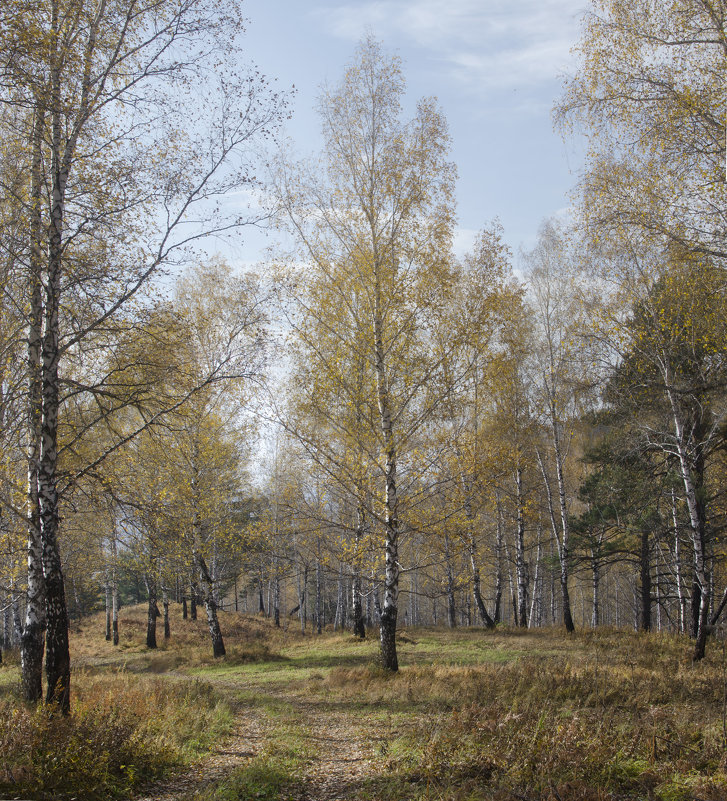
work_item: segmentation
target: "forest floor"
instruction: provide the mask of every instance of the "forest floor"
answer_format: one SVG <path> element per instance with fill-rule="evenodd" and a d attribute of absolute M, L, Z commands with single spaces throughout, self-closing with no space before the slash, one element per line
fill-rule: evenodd
<path fill-rule="evenodd" d="M 79 699 L 60 758 L 57 726 L 51 728 L 53 749 L 44 730 L 13 757 L 13 737 L 0 731 L 0 798 L 132 798 L 136 801 L 400 801 L 473 801 L 479 799 L 534 801 L 623 801 L 628 798 L 667 801 L 724 801 L 727 797 L 727 658 L 723 641 L 710 641 L 707 660 L 692 664 L 688 639 L 662 634 L 641 635 L 610 629 L 565 635 L 561 630 L 406 629 L 397 638 L 401 671 L 393 675 L 378 669 L 376 632 L 363 643 L 346 633 L 302 634 L 294 627 L 276 630 L 267 619 L 228 613 L 221 618 L 229 655 L 214 661 L 203 622 L 183 621 L 175 610 L 171 638 L 152 651 L 144 645 L 145 610 L 123 609 L 119 647 L 104 641 L 101 617 L 87 619 L 72 638 L 75 694 Z M 0 712 L 16 725 L 7 732 L 43 728 L 37 715 L 24 718 L 10 688 L 18 669 L 7 663 L 0 673 Z M 112 729 L 108 749 L 122 737 L 141 744 L 114 767 L 100 740 Z M 83 760 L 107 764 L 103 778 L 83 774 Z M 92 757 L 83 757 L 82 737 L 90 740 Z M 52 757 L 31 756 L 45 749 Z M 51 780 L 56 762 L 60 778 Z"/>

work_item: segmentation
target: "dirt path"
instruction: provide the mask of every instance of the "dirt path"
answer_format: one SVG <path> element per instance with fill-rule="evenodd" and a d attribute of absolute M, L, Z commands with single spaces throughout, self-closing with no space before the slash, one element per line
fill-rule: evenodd
<path fill-rule="evenodd" d="M 357 798 L 357 789 L 364 780 L 375 775 L 376 738 L 369 721 L 331 703 L 327 695 L 286 692 L 272 692 L 268 687 L 264 690 L 243 680 L 238 683 L 233 680 L 215 681 L 210 682 L 231 695 L 238 691 L 250 696 L 258 693 L 262 700 L 288 707 L 305 741 L 305 751 L 310 755 L 302 767 L 299 778 L 280 797 L 286 801 L 340 801 Z M 234 729 L 221 747 L 178 776 L 148 788 L 136 801 L 193 801 L 199 792 L 210 792 L 234 771 L 247 765 L 262 752 L 273 733 L 274 723 L 263 711 L 264 703 L 253 707 L 244 703 L 235 703 Z"/>
<path fill-rule="evenodd" d="M 297 704 L 309 732 L 307 736 L 315 757 L 305 771 L 301 782 L 294 790 L 293 797 L 298 801 L 337 801 L 357 798 L 356 791 L 365 779 L 375 775 L 375 742 L 371 732 L 349 713 L 330 709 L 324 698 L 310 698 Z"/>
<path fill-rule="evenodd" d="M 228 738 L 215 750 L 187 770 L 172 778 L 151 786 L 135 801 L 183 801 L 193 798 L 195 794 L 214 786 L 223 780 L 234 770 L 248 763 L 259 750 L 265 739 L 265 723 L 261 716 L 248 714 L 249 710 L 237 707 L 235 711 L 233 730 Z"/>

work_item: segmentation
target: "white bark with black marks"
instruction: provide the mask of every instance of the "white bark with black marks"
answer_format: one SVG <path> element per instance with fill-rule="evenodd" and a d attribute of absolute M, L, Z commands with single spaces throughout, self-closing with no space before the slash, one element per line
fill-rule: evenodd
<path fill-rule="evenodd" d="M 525 533 L 524 516 L 524 503 L 522 481 L 522 470 L 519 463 L 516 467 L 516 497 L 517 517 L 516 540 L 516 570 L 517 592 L 518 624 L 525 629 L 528 625 L 528 595 L 529 585 L 528 566 L 525 559 L 525 546 L 524 537 Z"/>

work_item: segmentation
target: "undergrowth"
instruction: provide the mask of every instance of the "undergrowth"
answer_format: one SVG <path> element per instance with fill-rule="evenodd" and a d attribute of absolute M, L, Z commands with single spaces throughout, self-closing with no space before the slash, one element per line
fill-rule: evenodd
<path fill-rule="evenodd" d="M 299 716 L 313 695 L 320 710 L 329 708 L 350 721 L 352 743 L 359 739 L 376 752 L 367 777 L 349 785 L 340 798 L 383 801 L 628 801 L 724 801 L 727 797 L 727 655 L 721 643 L 709 642 L 707 659 L 693 665 L 685 638 L 602 629 L 567 636 L 561 631 L 407 629 L 399 639 L 400 672 L 393 675 L 376 666 L 376 636 L 361 642 L 342 632 L 318 637 L 277 629 L 261 617 L 221 615 L 229 656 L 213 660 L 204 622 L 172 619 L 172 637 L 153 651 L 144 646 L 145 609 L 124 609 L 121 648 L 103 641 L 102 618 L 86 621 L 73 637 L 74 664 L 86 666 L 73 674 L 74 711 L 68 719 L 48 718 L 43 711 L 27 710 L 11 692 L 8 676 L 18 674 L 11 658 L 0 677 L 0 797 L 101 799 L 128 796 L 141 784 L 206 752 L 230 726 L 230 711 L 207 685 L 188 678 L 195 673 L 228 688 L 238 703 L 270 721 L 253 757 L 193 801 L 298 798 L 302 779 L 320 746 Z"/>
<path fill-rule="evenodd" d="M 211 746 L 231 725 L 231 709 L 206 684 L 195 681 L 174 681 L 129 675 L 122 672 L 100 676 L 74 675 L 74 698 L 70 716 L 49 715 L 43 707 L 31 709 L 9 695 L 0 700 L 0 792 L 37 799 L 83 798 L 87 800 L 126 797 L 132 789 L 190 761 Z"/>

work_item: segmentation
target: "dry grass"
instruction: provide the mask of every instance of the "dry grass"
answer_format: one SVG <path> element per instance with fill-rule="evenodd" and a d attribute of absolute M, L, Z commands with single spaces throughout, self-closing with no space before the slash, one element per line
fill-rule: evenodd
<path fill-rule="evenodd" d="M 510 642 L 525 654 L 510 662 L 485 662 L 464 666 L 448 664 L 411 666 L 391 678 L 372 668 L 337 669 L 328 674 L 327 687 L 339 696 L 401 713 L 381 751 L 388 777 L 372 781 L 365 797 L 380 799 L 525 799 L 529 801 L 612 801 L 623 799 L 662 799 L 666 801 L 715 801 L 727 799 L 727 672 L 721 644 L 713 644 L 707 660 L 695 665 L 688 660 L 685 640 L 672 637 L 604 631 L 569 638 L 557 632 L 533 632 L 521 638 L 513 633 Z M 493 636 L 492 647 L 501 647 L 503 634 Z"/>
<path fill-rule="evenodd" d="M 122 610 L 120 647 L 105 642 L 103 617 L 88 618 L 72 636 L 74 711 L 72 718 L 52 725 L 43 713 L 26 710 L 10 690 L 18 667 L 0 669 L 0 713 L 6 723 L 0 738 L 0 788 L 38 798 L 76 796 L 89 799 L 124 795 L 141 781 L 204 751 L 228 724 L 230 711 L 207 685 L 190 681 L 193 673 L 235 691 L 238 703 L 247 704 L 276 720 L 279 732 L 305 730 L 305 721 L 294 721 L 295 698 L 319 698 L 320 706 L 349 718 L 353 738 L 363 730 L 377 732 L 379 774 L 347 791 L 350 799 L 457 801 L 480 799 L 535 801 L 622 801 L 636 799 L 668 801 L 724 801 L 727 797 L 727 658 L 722 643 L 710 642 L 707 659 L 695 665 L 689 660 L 690 644 L 685 638 L 602 629 L 568 636 L 562 631 L 408 629 L 399 640 L 401 670 L 393 676 L 376 666 L 376 636 L 363 643 L 341 633 L 302 637 L 295 627 L 282 631 L 263 618 L 231 614 L 220 615 L 229 656 L 213 661 L 205 620 L 183 621 L 178 608 L 172 608 L 172 637 L 165 643 L 160 625 L 156 651 L 145 648 L 146 609 L 139 607 Z M 239 797 L 239 787 L 254 787 L 257 797 L 276 798 L 282 783 L 278 751 L 285 743 L 266 744 L 251 765 L 208 797 Z M 283 776 L 288 786 L 301 758 Z"/>
<path fill-rule="evenodd" d="M 50 717 L 44 709 L 30 709 L 21 702 L 18 693 L 19 674 L 17 654 L 9 654 L 0 673 L 0 790 L 35 798 L 72 798 L 97 799 L 128 796 L 132 789 L 199 756 L 208 750 L 229 729 L 232 717 L 231 706 L 209 684 L 181 675 L 177 669 L 191 665 L 202 665 L 212 661 L 203 621 L 182 621 L 178 614 L 176 637 L 165 643 L 160 629 L 158 650 L 145 648 L 146 617 L 142 606 L 124 610 L 120 618 L 120 645 L 115 647 L 104 639 L 105 623 L 102 614 L 88 618 L 71 632 L 72 680 L 73 707 L 69 718 Z M 257 621 L 234 621 L 238 640 L 230 660 L 244 661 L 271 657 L 271 652 L 257 632 Z"/>
<path fill-rule="evenodd" d="M 0 790 L 35 798 L 69 798 L 100 799 L 125 796 L 136 786 L 190 760 L 210 747 L 230 727 L 231 709 L 207 685 L 200 682 L 170 682 L 161 678 L 142 677 L 114 671 L 101 675 L 75 674 L 73 707 L 70 717 L 50 716 L 44 708 L 30 709 L 9 695 L 0 700 L 0 718 L 5 723 L 0 730 Z"/>
<path fill-rule="evenodd" d="M 119 614 L 119 647 L 105 640 L 105 618 L 99 614 L 88 617 L 71 632 L 71 652 L 73 665 L 104 667 L 123 664 L 128 670 L 160 673 L 183 667 L 216 664 L 211 652 L 210 638 L 203 610 L 197 620 L 183 620 L 180 606 L 172 604 L 170 608 L 170 638 L 166 641 L 163 636 L 163 622 L 161 618 L 157 622 L 157 649 L 151 650 L 146 647 L 147 614 L 145 605 L 124 608 Z M 276 630 L 267 619 L 219 611 L 220 622 L 228 652 L 228 663 L 243 663 L 275 659 L 278 649 L 286 644 L 300 639 L 300 635 L 292 631 Z"/>

